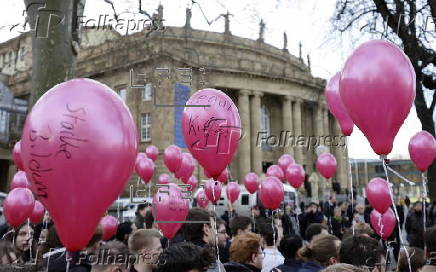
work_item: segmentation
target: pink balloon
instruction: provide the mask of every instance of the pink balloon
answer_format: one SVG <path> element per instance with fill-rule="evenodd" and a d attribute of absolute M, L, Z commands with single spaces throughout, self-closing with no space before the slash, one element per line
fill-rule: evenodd
<path fill-rule="evenodd" d="M 393 231 L 396 225 L 397 221 L 394 213 L 390 207 L 384 214 L 380 214 L 379 212 L 374 209 L 372 211 L 370 215 L 370 221 L 373 228 L 376 232 L 382 239 L 386 240 L 389 238 Z"/>
<path fill-rule="evenodd" d="M 100 224 L 103 234 L 101 239 L 105 241 L 108 240 L 114 236 L 116 234 L 119 222 L 117 218 L 107 215 L 109 216 L 105 216 L 101 219 Z"/>
<path fill-rule="evenodd" d="M 316 162 L 316 168 L 319 173 L 324 177 L 328 179 L 334 176 L 334 175 L 336 171 L 337 163 L 335 158 L 332 154 L 328 153 L 324 153 L 317 157 L 318 158 Z"/>
<path fill-rule="evenodd" d="M 45 209 L 41 202 L 37 200 L 35 200 L 34 205 L 31 216 L 30 215 L 30 220 L 32 224 L 36 224 L 41 222 L 43 218 L 45 213 Z"/>
<path fill-rule="evenodd" d="M 283 201 L 284 197 L 284 190 L 282 182 L 276 177 L 274 176 L 270 176 L 265 179 L 262 183 L 261 188 L 260 186 L 259 196 L 260 200 L 264 207 L 268 209 L 275 210 L 279 208 L 282 201 Z"/>
<path fill-rule="evenodd" d="M 301 165 L 297 164 L 293 164 L 288 167 L 285 172 L 286 179 L 290 184 L 292 186 L 295 188 L 299 188 L 304 182 L 305 178 L 305 173 L 304 169 Z"/>
<path fill-rule="evenodd" d="M 12 151 L 12 157 L 14 162 L 16 166 L 19 170 L 24 170 L 23 162 L 21 158 L 21 141 L 17 141 L 19 142 L 16 142 Z"/>
<path fill-rule="evenodd" d="M 16 188 L 11 190 L 5 199 L 3 203 L 3 210 L 5 218 L 7 222 L 11 227 L 16 228 L 25 222 L 32 214 L 33 209 L 35 201 L 32 193 L 29 189 L 25 188 Z"/>
<path fill-rule="evenodd" d="M 191 186 L 191 187 L 186 189 L 192 192 L 198 187 L 198 180 L 195 176 L 191 176 L 187 182 L 186 184 L 192 185 Z"/>
<path fill-rule="evenodd" d="M 252 194 L 256 192 L 259 188 L 259 184 L 260 185 L 258 176 L 255 173 L 251 172 L 247 174 L 244 179 L 244 183 L 245 187 L 250 194 Z"/>
<path fill-rule="evenodd" d="M 209 201 L 204 191 L 205 190 L 201 190 L 201 192 L 200 190 L 196 197 L 196 201 L 199 207 L 203 208 L 207 207 L 207 206 L 209 203 Z"/>
<path fill-rule="evenodd" d="M 387 181 L 381 178 L 374 178 L 367 184 L 366 189 L 366 197 L 374 209 L 383 214 L 387 211 L 392 204 L 392 200 L 388 186 Z"/>
<path fill-rule="evenodd" d="M 164 162 L 170 172 L 174 173 L 180 168 L 182 161 L 182 153 L 180 148 L 174 145 L 169 145 L 164 151 Z"/>
<path fill-rule="evenodd" d="M 150 182 L 152 178 L 154 172 L 154 168 L 155 166 L 153 161 L 147 157 L 143 157 L 143 158 L 136 162 L 135 168 L 135 172 L 139 175 L 142 181 L 146 184 Z"/>
<path fill-rule="evenodd" d="M 140 161 L 145 158 L 148 158 L 146 154 L 141 152 L 140 151 L 137 155 L 135 163 L 135 165 L 139 163 L 139 161 Z"/>
<path fill-rule="evenodd" d="M 225 168 L 222 173 L 218 176 L 217 180 L 224 184 L 227 183 L 227 182 L 229 178 L 229 173 L 227 168 Z"/>
<path fill-rule="evenodd" d="M 410 140 L 408 148 L 411 160 L 414 162 L 417 167 L 421 172 L 425 172 L 431 164 L 432 164 L 436 157 L 436 143 L 435 139 L 431 134 L 426 131 L 420 131 L 413 136 Z"/>
<path fill-rule="evenodd" d="M 295 163 L 295 161 L 293 157 L 288 154 L 282 154 L 278 160 L 278 164 L 283 171 L 287 171 L 285 170 L 291 165 Z"/>
<path fill-rule="evenodd" d="M 234 182 L 229 182 L 226 187 L 226 191 L 227 199 L 233 204 L 238 198 L 240 193 L 240 189 L 238 183 Z"/>
<path fill-rule="evenodd" d="M 349 115 L 355 124 L 364 134 L 370 143 L 373 150 L 379 155 L 391 153 L 394 139 L 405 119 L 409 113 L 415 98 L 416 84 L 415 72 L 408 57 L 395 45 L 389 42 L 380 40 L 374 40 L 365 43 L 358 47 L 347 60 L 342 71 L 339 87 L 340 95 Z"/>
<path fill-rule="evenodd" d="M 171 177 L 167 174 L 161 174 L 158 179 L 158 184 L 170 184 L 171 182 Z"/>
<path fill-rule="evenodd" d="M 150 145 L 146 148 L 145 152 L 147 157 L 154 161 L 157 159 L 159 152 L 159 151 L 157 147 L 153 145 Z"/>
<path fill-rule="evenodd" d="M 175 173 L 175 177 L 179 179 L 185 180 L 189 179 L 192 175 L 194 171 L 195 167 L 193 158 L 191 154 L 189 153 L 182 153 L 182 162 L 180 167 L 179 168 Z"/>
<path fill-rule="evenodd" d="M 239 114 L 237 108 L 229 97 L 221 91 L 213 89 L 203 89 L 192 95 L 186 104 L 189 105 L 209 105 L 206 107 L 185 107 L 182 118 L 182 130 L 187 147 L 193 156 L 203 168 L 207 170 L 214 179 L 217 179 L 224 169 L 229 165 L 233 158 L 238 146 L 241 134 L 241 126 Z"/>
<path fill-rule="evenodd" d="M 18 171 L 14 176 L 12 179 L 10 187 L 11 189 L 20 188 L 27 188 L 31 189 L 31 185 L 29 181 L 25 172 L 23 171 Z"/>
<path fill-rule="evenodd" d="M 340 96 L 339 89 L 339 81 L 342 73 L 338 72 L 331 78 L 327 85 L 325 89 L 325 96 L 328 108 L 338 121 L 342 134 L 346 136 L 350 136 L 353 130 L 354 123 L 348 114 Z"/>
<path fill-rule="evenodd" d="M 283 172 L 282 168 L 277 165 L 272 165 L 268 167 L 267 171 L 266 176 L 274 176 L 281 180 L 284 180 L 285 178 L 284 172 Z"/>
<path fill-rule="evenodd" d="M 104 84 L 90 79 L 74 79 L 57 85 L 43 95 L 36 103 L 27 117 L 21 141 L 22 151 L 21 155 L 25 169 L 32 184 L 33 191 L 50 213 L 61 241 L 68 251 L 76 252 L 86 247 L 104 213 L 124 189 L 134 168 L 137 154 L 137 133 L 135 123 L 126 105 L 116 93 Z"/>
<path fill-rule="evenodd" d="M 160 188 L 153 198 L 153 215 L 156 221 L 174 221 L 169 223 L 157 223 L 163 234 L 166 238 L 171 239 L 175 236 L 177 232 L 183 224 L 183 223 L 179 221 L 185 221 L 189 210 L 189 204 L 188 199 L 183 199 L 183 194 L 181 189 L 176 184 L 170 183 L 168 188 Z M 172 223 L 175 221 L 178 221 L 178 223 Z"/>
<path fill-rule="evenodd" d="M 207 181 L 204 187 L 204 190 L 207 197 L 213 204 L 215 204 L 219 201 L 221 197 L 222 187 L 220 182 L 219 182 L 211 179 Z"/>

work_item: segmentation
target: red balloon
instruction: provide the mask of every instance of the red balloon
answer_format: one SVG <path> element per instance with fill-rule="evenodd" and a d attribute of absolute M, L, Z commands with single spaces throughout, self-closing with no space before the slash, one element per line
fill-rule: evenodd
<path fill-rule="evenodd" d="M 159 152 L 159 151 L 157 147 L 153 145 L 150 145 L 146 148 L 145 152 L 147 157 L 154 161 L 157 159 Z"/>
<path fill-rule="evenodd" d="M 90 79 L 73 79 L 55 86 L 40 98 L 27 116 L 21 142 L 22 150 L 21 154 L 26 172 L 32 184 L 32 187 L 38 198 L 50 213 L 61 241 L 68 251 L 76 252 L 86 247 L 93 235 L 102 215 L 124 190 L 134 169 L 137 152 L 137 136 L 136 125 L 126 105 L 116 93 L 104 84 Z"/>
<path fill-rule="evenodd" d="M 431 134 L 426 131 L 420 131 L 413 136 L 410 140 L 408 148 L 411 160 L 415 163 L 416 167 L 422 172 L 425 172 L 431 164 L 432 164 L 436 157 L 436 143 L 435 139 Z"/>
<path fill-rule="evenodd" d="M 229 173 L 227 168 L 225 168 L 222 173 L 218 176 L 217 180 L 224 184 L 227 183 L 227 182 L 229 178 Z"/>
<path fill-rule="evenodd" d="M 14 176 L 12 179 L 10 187 L 11 189 L 20 188 L 26 188 L 31 189 L 31 185 L 29 181 L 25 172 L 23 171 L 18 171 Z"/>
<path fill-rule="evenodd" d="M 282 168 L 277 165 L 272 165 L 268 167 L 267 171 L 266 176 L 274 176 L 278 178 L 280 180 L 284 180 L 285 178 L 284 172 L 283 172 Z"/>
<path fill-rule="evenodd" d="M 331 78 L 327 85 L 325 89 L 325 96 L 328 108 L 338 121 L 342 134 L 346 136 L 350 136 L 353 130 L 354 123 L 348 114 L 340 96 L 339 89 L 339 82 L 341 75 L 340 71 Z"/>
<path fill-rule="evenodd" d="M 189 210 L 189 204 L 188 199 L 183 199 L 182 190 L 176 184 L 170 183 L 168 188 L 160 188 L 153 198 L 153 215 L 156 221 L 174 221 L 170 223 L 157 223 L 163 234 L 166 238 L 171 239 L 175 236 L 177 232 L 183 224 L 181 221 L 185 221 Z M 179 221 L 178 223 L 172 223 L 175 221 Z"/>
<path fill-rule="evenodd" d="M 171 177 L 167 174 L 161 174 L 158 179 L 158 184 L 167 184 L 171 183 Z"/>
<path fill-rule="evenodd" d="M 16 142 L 12 151 L 12 157 L 14 162 L 16 166 L 19 170 L 24 170 L 23 162 L 21 156 L 21 141 L 17 141 L 19 142 Z"/>
<path fill-rule="evenodd" d="M 365 43 L 358 47 L 347 60 L 342 71 L 339 87 L 340 96 L 348 113 L 356 126 L 362 131 L 370 143 L 373 150 L 379 155 L 391 153 L 394 139 L 410 110 L 415 99 L 416 83 L 415 72 L 408 57 L 395 45 L 389 42 L 380 40 L 374 40 Z"/>
<path fill-rule="evenodd" d="M 139 163 L 139 161 L 140 161 L 145 158 L 147 158 L 147 155 L 145 153 L 139 152 L 137 155 L 135 163 L 135 165 Z"/>
<path fill-rule="evenodd" d="M 229 182 L 226 187 L 226 192 L 227 198 L 232 204 L 237 200 L 239 196 L 240 190 L 238 183 L 234 182 Z"/>
<path fill-rule="evenodd" d="M 259 188 L 260 183 L 259 180 L 258 176 L 255 173 L 251 172 L 247 174 L 244 179 L 244 185 L 248 192 L 251 194 L 255 193 Z"/>
<path fill-rule="evenodd" d="M 154 168 L 155 166 L 153 161 L 147 157 L 145 157 L 136 162 L 135 168 L 135 172 L 139 175 L 142 181 L 147 184 L 148 183 L 151 181 L 154 171 Z"/>
<path fill-rule="evenodd" d="M 304 169 L 301 165 L 297 164 L 292 164 L 294 165 L 291 165 L 286 169 L 285 174 L 287 180 L 290 184 L 292 186 L 295 188 L 299 188 L 304 182 L 305 178 L 305 173 Z"/>
<path fill-rule="evenodd" d="M 45 209 L 41 202 L 37 200 L 35 200 L 33 209 L 32 213 L 30 217 L 30 220 L 32 224 L 36 224 L 41 222 L 43 218 L 45 213 Z"/>
<path fill-rule="evenodd" d="M 291 165 L 295 163 L 295 161 L 293 157 L 288 154 L 285 154 L 281 155 L 278 161 L 278 164 L 283 171 L 287 171 L 285 170 Z"/>
<path fill-rule="evenodd" d="M 207 206 L 209 203 L 209 201 L 204 191 L 205 190 L 201 190 L 201 192 L 200 190 L 196 197 L 196 201 L 199 207 L 203 208 L 207 207 Z"/>
<path fill-rule="evenodd" d="M 387 181 L 381 178 L 374 178 L 367 184 L 366 189 L 366 197 L 373 208 L 382 214 L 386 212 L 392 204 L 392 200 L 388 186 Z"/>
<path fill-rule="evenodd" d="M 189 153 L 182 153 L 182 161 L 181 165 L 175 174 L 175 177 L 182 180 L 182 181 L 185 180 L 187 181 L 192 175 L 194 171 L 195 167 L 193 158 L 191 154 Z"/>
<path fill-rule="evenodd" d="M 272 176 L 270 176 L 265 179 L 262 183 L 260 188 L 259 195 L 260 200 L 264 207 L 268 209 L 275 210 L 279 208 L 282 201 L 283 201 L 284 197 L 284 190 L 282 182 L 276 177 Z"/>
<path fill-rule="evenodd" d="M 5 199 L 3 203 L 3 210 L 5 218 L 7 222 L 11 227 L 16 228 L 25 222 L 32 214 L 33 209 L 35 201 L 32 193 L 29 189 L 25 188 L 16 188 L 11 190 Z"/>
<path fill-rule="evenodd" d="M 119 222 L 117 218 L 108 215 L 108 216 L 103 217 L 100 222 L 100 224 L 103 233 L 102 240 L 106 241 L 113 237 L 116 234 L 118 227 Z"/>
<path fill-rule="evenodd" d="M 215 180 L 231 162 L 238 147 L 241 134 L 241 125 L 238 110 L 229 96 L 218 90 L 212 89 L 204 89 L 193 94 L 185 105 L 209 105 L 206 107 L 185 107 L 182 118 L 182 128 L 184 139 L 189 150 L 193 156 L 203 168 L 207 170 Z"/>
<path fill-rule="evenodd" d="M 319 154 L 316 164 L 316 168 L 319 173 L 324 177 L 328 179 L 334 176 L 336 169 L 337 165 L 335 157 L 332 154 L 328 153 L 324 153 L 320 155 Z"/>
<path fill-rule="evenodd" d="M 198 180 L 195 176 L 191 176 L 187 182 L 186 184 L 188 184 L 192 186 L 189 188 L 187 189 L 192 192 L 193 191 L 198 187 Z"/>
<path fill-rule="evenodd" d="M 219 182 L 211 179 L 207 181 L 204 187 L 204 190 L 207 197 L 213 204 L 215 204 L 219 201 L 221 197 L 222 187 L 220 182 Z"/>
<path fill-rule="evenodd" d="M 370 215 L 370 221 L 373 228 L 376 232 L 382 239 L 386 240 L 389 238 L 393 231 L 396 225 L 397 221 L 394 213 L 390 207 L 384 214 L 380 214 L 379 212 L 374 209 L 372 211 Z"/>
<path fill-rule="evenodd" d="M 182 153 L 180 148 L 174 145 L 170 145 L 165 149 L 164 154 L 164 162 L 170 172 L 174 173 L 180 168 L 182 161 Z"/>

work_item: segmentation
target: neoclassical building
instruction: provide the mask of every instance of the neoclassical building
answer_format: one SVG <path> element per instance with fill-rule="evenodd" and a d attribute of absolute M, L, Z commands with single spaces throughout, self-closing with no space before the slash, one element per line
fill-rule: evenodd
<path fill-rule="evenodd" d="M 172 143 L 186 149 L 180 127 L 180 120 L 184 104 L 192 93 L 203 88 L 216 88 L 228 94 L 237 106 L 241 117 L 243 135 L 235 158 L 229 167 L 232 178 L 242 182 L 244 175 L 252 171 L 262 176 L 268 166 L 276 163 L 279 156 L 285 153 L 291 154 L 297 162 L 303 165 L 309 175 L 313 172 L 316 159 L 315 147 L 321 144 L 328 146 L 337 159 L 338 169 L 333 181 L 339 182 L 344 190 L 348 181 L 348 156 L 336 120 L 328 111 L 323 93 L 326 81 L 312 76 L 309 65 L 305 64 L 301 55 L 297 57 L 290 54 L 286 48 L 279 49 L 264 42 L 262 25 L 257 41 L 231 35 L 227 16 L 225 31 L 220 33 L 191 29 L 188 15 L 185 27 L 166 27 L 149 35 L 139 32 L 124 37 L 112 30 L 86 29 L 82 32 L 82 42 L 78 57 L 76 76 L 92 78 L 106 84 L 115 90 L 126 103 L 132 113 L 138 128 L 141 152 L 150 144 L 156 145 L 160 151 Z M 29 34 L 24 34 L 0 45 L 0 71 L 8 76 L 5 81 L 15 97 L 27 100 L 31 86 L 31 40 Z M 14 170 L 9 150 L 4 148 L 0 153 L 0 162 L 9 166 L 9 179 Z M 166 170 L 160 155 L 157 163 L 154 179 Z M 202 170 L 197 167 L 195 174 L 200 178 L 204 178 Z M 8 190 L 3 178 L 0 190 Z M 132 177 L 132 182 L 136 182 L 136 177 Z"/>

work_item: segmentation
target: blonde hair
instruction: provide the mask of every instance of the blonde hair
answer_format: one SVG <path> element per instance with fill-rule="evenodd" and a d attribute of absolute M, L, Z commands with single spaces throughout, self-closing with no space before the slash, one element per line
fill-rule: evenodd
<path fill-rule="evenodd" d="M 143 249 L 149 246 L 152 242 L 152 238 L 156 238 L 160 239 L 161 235 L 157 230 L 153 229 L 140 229 L 136 231 L 129 237 L 128 242 L 128 246 L 130 250 L 134 253 L 138 253 Z"/>
<path fill-rule="evenodd" d="M 321 271 L 322 272 L 368 272 L 368 270 L 363 269 L 350 264 L 344 263 L 338 263 L 329 266 Z"/>
<path fill-rule="evenodd" d="M 298 253 L 305 261 L 315 261 L 319 263 L 324 266 L 328 264 L 330 258 L 335 257 L 337 260 L 339 257 L 339 247 L 336 242 L 340 241 L 336 236 L 329 234 L 320 234 L 315 236 L 314 236 L 310 244 L 300 249 Z"/>

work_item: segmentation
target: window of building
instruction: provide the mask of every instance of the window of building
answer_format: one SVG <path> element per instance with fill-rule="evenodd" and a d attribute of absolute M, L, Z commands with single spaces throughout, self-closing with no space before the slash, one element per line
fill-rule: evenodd
<path fill-rule="evenodd" d="M 8 128 L 9 116 L 8 112 L 4 111 L 0 111 L 0 134 L 2 135 L 6 135 L 8 132 Z"/>
<path fill-rule="evenodd" d="M 127 90 L 125 89 L 121 89 L 117 91 L 118 94 L 123 101 L 126 102 L 127 98 Z"/>
<path fill-rule="evenodd" d="M 142 90 L 142 101 L 151 101 L 152 97 L 153 90 L 153 86 L 152 83 L 146 83 L 145 87 Z"/>
<path fill-rule="evenodd" d="M 150 113 L 143 113 L 141 116 L 141 141 L 150 141 L 151 139 L 151 118 Z"/>
<path fill-rule="evenodd" d="M 269 134 L 270 136 L 270 115 L 268 107 L 264 104 L 263 104 L 261 108 L 261 126 L 260 124 L 261 131 L 266 132 L 268 136 Z"/>
<path fill-rule="evenodd" d="M 247 194 L 243 194 L 241 198 L 241 205 L 249 205 L 249 195 Z"/>

